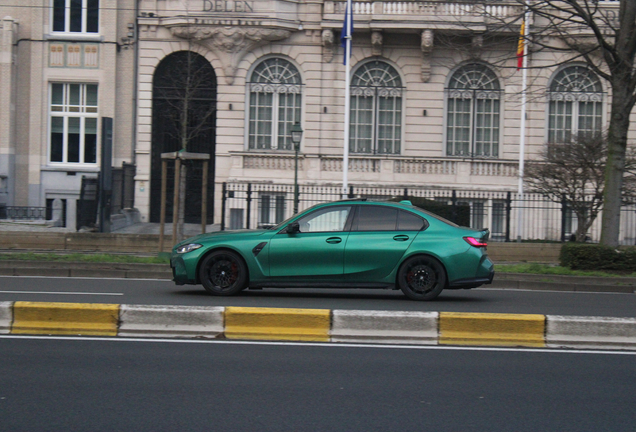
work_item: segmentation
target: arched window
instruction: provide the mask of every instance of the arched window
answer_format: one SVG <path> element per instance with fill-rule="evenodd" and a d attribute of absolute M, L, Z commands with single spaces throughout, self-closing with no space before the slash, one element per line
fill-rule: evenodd
<path fill-rule="evenodd" d="M 448 156 L 483 157 L 498 157 L 499 151 L 500 119 L 500 104 L 501 92 L 499 82 L 493 71 L 483 64 L 475 63 L 462 66 L 452 76 L 447 87 L 446 151 Z"/>
<path fill-rule="evenodd" d="M 402 85 L 401 80 L 396 70 L 388 64 L 380 61 L 374 61 L 363 65 L 357 69 L 352 78 L 351 87 L 350 130 L 350 152 L 355 153 L 378 154 L 399 154 L 400 150 L 402 119 Z"/>
<path fill-rule="evenodd" d="M 248 146 L 250 150 L 294 150 L 290 131 L 295 122 L 300 122 L 301 116 L 301 78 L 297 68 L 288 61 L 280 58 L 270 58 L 259 63 L 253 71 L 248 84 L 249 98 L 249 123 Z"/>
<path fill-rule="evenodd" d="M 547 96 L 549 105 L 548 126 L 548 142 L 563 142 L 569 140 L 574 134 L 590 134 L 601 131 L 602 125 L 603 90 L 599 79 L 594 72 L 585 66 L 571 66 L 558 71 L 551 82 Z"/>

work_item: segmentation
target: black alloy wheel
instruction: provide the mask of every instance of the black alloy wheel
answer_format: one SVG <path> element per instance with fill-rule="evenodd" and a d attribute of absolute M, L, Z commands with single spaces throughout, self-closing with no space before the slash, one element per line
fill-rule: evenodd
<path fill-rule="evenodd" d="M 431 300 L 437 297 L 445 287 L 446 281 L 446 273 L 441 263 L 432 257 L 426 256 L 416 256 L 408 259 L 401 266 L 398 273 L 398 285 L 405 295 L 411 299 L 416 300 Z"/>
<path fill-rule="evenodd" d="M 242 259 L 235 253 L 228 251 L 216 251 L 206 256 L 200 266 L 199 273 L 199 279 L 206 290 L 214 295 L 227 296 L 233 295 L 246 288 L 248 280 L 247 269 Z"/>

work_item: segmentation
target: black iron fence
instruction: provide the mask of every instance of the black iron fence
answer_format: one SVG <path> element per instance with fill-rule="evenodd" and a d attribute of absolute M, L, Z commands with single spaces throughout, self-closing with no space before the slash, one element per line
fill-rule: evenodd
<path fill-rule="evenodd" d="M 554 202 L 539 194 L 519 194 L 511 192 L 453 190 L 439 190 L 423 188 L 390 188 L 350 186 L 347 195 L 343 196 L 341 188 L 336 186 L 299 186 L 299 211 L 319 203 L 346 198 L 390 199 L 395 198 L 409 199 L 422 198 L 447 204 L 452 207 L 467 206 L 470 210 L 469 225 L 473 228 L 490 228 L 492 241 L 513 241 L 519 239 L 526 241 L 569 241 L 576 231 L 579 222 L 575 214 L 565 201 Z M 222 183 L 221 229 L 264 228 L 270 227 L 292 216 L 294 200 L 294 184 Z M 628 245 L 636 245 L 636 205 L 623 206 L 621 218 L 620 243 Z M 595 242 L 600 239 L 600 214 L 587 233 L 590 241 Z"/>

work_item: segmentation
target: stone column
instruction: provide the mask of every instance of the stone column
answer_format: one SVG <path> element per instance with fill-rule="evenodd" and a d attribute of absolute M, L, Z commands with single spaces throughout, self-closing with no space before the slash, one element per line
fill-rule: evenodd
<path fill-rule="evenodd" d="M 17 32 L 17 23 L 12 17 L 4 17 L 0 23 L 0 99 L 3 103 L 0 103 L 0 204 L 13 205 L 14 196 L 13 191 L 15 156 L 15 148 L 14 127 L 15 105 L 14 89 L 15 79 L 15 67 L 13 46 Z"/>

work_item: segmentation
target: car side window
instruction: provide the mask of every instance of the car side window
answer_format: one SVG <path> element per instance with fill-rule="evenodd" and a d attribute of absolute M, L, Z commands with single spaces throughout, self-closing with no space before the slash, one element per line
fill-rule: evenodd
<path fill-rule="evenodd" d="M 300 231 L 301 233 L 314 232 L 335 232 L 344 231 L 345 225 L 348 217 L 351 210 L 351 206 L 339 206 L 326 208 L 313 212 L 303 217 L 298 220 Z"/>
<path fill-rule="evenodd" d="M 360 205 L 358 208 L 357 222 L 354 222 L 353 230 L 358 231 L 392 231 L 396 230 L 398 213 L 398 210 L 390 207 L 380 206 Z"/>
<path fill-rule="evenodd" d="M 398 231 L 419 231 L 423 229 L 427 224 L 424 219 L 416 215 L 406 211 L 399 211 L 398 222 Z"/>

